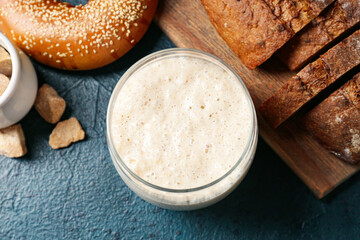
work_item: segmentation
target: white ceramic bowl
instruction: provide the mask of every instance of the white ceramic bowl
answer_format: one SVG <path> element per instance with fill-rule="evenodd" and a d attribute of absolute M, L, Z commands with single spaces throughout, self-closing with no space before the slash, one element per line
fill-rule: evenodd
<path fill-rule="evenodd" d="M 29 111 L 33 105 L 36 97 L 38 85 L 36 73 L 34 67 L 29 59 L 22 51 L 18 49 L 0 32 L 0 46 L 4 47 L 10 54 L 12 62 L 12 74 L 9 85 L 5 91 L 0 97 L 0 129 L 14 124 L 21 120 Z"/>

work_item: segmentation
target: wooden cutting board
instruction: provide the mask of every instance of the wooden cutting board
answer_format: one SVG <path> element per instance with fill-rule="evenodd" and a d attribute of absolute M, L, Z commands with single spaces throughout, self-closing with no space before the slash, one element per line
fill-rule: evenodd
<path fill-rule="evenodd" d="M 247 86 L 253 99 L 256 109 L 260 106 L 262 102 L 274 94 L 276 90 L 292 77 L 295 73 L 288 70 L 278 59 L 274 57 L 269 60 L 259 68 L 255 70 L 250 70 L 245 67 L 229 48 L 213 27 L 210 22 L 200 0 L 162 0 L 160 4 L 156 18 L 158 25 L 178 47 L 191 48 L 199 49 L 213 54 L 222 59 L 235 69 L 236 72 L 240 75 Z M 313 138 L 308 133 L 302 129 L 301 124 L 298 120 L 300 116 L 291 119 L 276 130 L 270 127 L 258 112 L 258 117 L 260 130 L 260 134 L 265 140 L 314 193 L 318 198 L 322 198 L 332 191 L 336 187 L 358 171 L 359 166 L 353 166 L 341 161 L 327 151 Z"/>

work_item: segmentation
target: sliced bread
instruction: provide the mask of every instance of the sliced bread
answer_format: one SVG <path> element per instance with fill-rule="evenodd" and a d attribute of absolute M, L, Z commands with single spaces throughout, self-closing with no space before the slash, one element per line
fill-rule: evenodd
<path fill-rule="evenodd" d="M 274 95 L 264 102 L 260 108 L 262 114 L 273 127 L 277 127 L 291 116 L 305 104 L 319 93 L 346 73 L 360 64 L 360 29 L 332 48 L 314 62 L 308 65 L 279 89 Z"/>
<path fill-rule="evenodd" d="M 360 24 L 360 0 L 338 0 L 328 8 L 325 10 L 302 30 L 298 33 L 278 51 L 279 58 L 292 70 L 297 70 L 303 66 L 322 51 L 329 45 L 334 42 L 344 34 Z"/>
<path fill-rule="evenodd" d="M 355 77 L 313 109 L 303 117 L 303 123 L 306 129 L 320 141 L 325 148 L 340 158 L 346 161 L 354 164 L 360 162 L 360 74 L 357 74 Z"/>
<path fill-rule="evenodd" d="M 301 0 L 297 1 L 293 0 L 278 0 L 274 1 L 266 0 L 201 0 L 213 25 L 235 54 L 239 56 L 241 60 L 248 68 L 253 69 L 260 65 L 269 58 L 294 35 L 313 19 L 320 14 L 321 11 L 335 0 Z"/>

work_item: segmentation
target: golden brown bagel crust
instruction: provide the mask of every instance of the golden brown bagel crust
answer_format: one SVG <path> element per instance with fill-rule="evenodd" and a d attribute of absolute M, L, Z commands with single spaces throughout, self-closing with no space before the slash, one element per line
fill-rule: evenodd
<path fill-rule="evenodd" d="M 142 38 L 149 26 L 156 10 L 158 0 L 89 0 L 86 5 L 73 6 L 65 2 L 54 0 L 0 0 L 0 30 L 19 47 L 30 56 L 42 63 L 57 68 L 73 70 L 86 70 L 101 67 L 115 61 L 127 52 Z"/>

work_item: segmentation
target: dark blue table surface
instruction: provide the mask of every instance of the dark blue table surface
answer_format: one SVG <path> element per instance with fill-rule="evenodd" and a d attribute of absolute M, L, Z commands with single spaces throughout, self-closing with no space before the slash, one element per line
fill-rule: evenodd
<path fill-rule="evenodd" d="M 35 63 L 40 85 L 45 82 L 53 86 L 68 103 L 63 119 L 73 116 L 78 118 L 86 132 L 86 140 L 60 150 L 52 150 L 47 142 L 54 125 L 45 123 L 34 109 L 21 121 L 25 133 L 28 150 L 27 156 L 18 160 L 0 157 L 0 239 L 241 239 L 360 239 L 360 175 L 355 176 L 323 200 L 318 200 L 298 178 L 264 142 L 260 139 L 253 165 L 246 178 L 230 196 L 213 206 L 200 210 L 189 212 L 177 212 L 162 209 L 145 202 L 135 195 L 123 182 L 116 171 L 108 154 L 105 132 L 106 109 L 112 91 L 119 78 L 132 64 L 149 53 L 174 46 L 166 36 L 153 24 L 144 38 L 129 54 L 112 64 L 101 69 L 84 72 L 72 72 L 57 70 Z"/>

